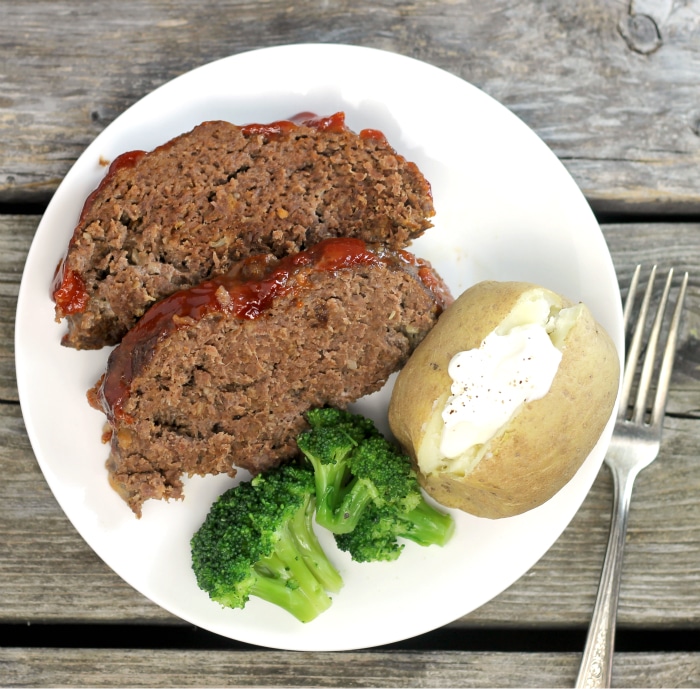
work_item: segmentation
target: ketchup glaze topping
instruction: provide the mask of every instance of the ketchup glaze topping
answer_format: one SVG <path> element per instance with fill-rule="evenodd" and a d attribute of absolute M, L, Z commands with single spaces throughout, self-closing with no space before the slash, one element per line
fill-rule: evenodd
<path fill-rule="evenodd" d="M 320 117 L 312 113 L 301 112 L 287 120 L 282 120 L 267 124 L 249 124 L 242 127 L 242 133 L 247 136 L 259 134 L 271 138 L 291 133 L 300 126 L 310 127 L 323 132 L 340 133 L 348 131 L 345 121 L 345 116 L 344 112 L 338 112 L 326 117 Z M 372 139 L 386 143 L 386 138 L 381 131 L 373 129 L 364 129 L 359 132 L 359 137 L 363 139 Z"/>
<path fill-rule="evenodd" d="M 65 269 L 65 259 L 62 259 L 57 266 L 53 279 L 51 292 L 53 300 L 65 315 L 80 313 L 85 310 L 89 297 L 83 279 L 74 271 Z"/>
<path fill-rule="evenodd" d="M 416 272 L 425 286 L 434 296 L 439 307 L 443 308 L 451 299 L 447 290 L 424 262 L 405 251 L 390 255 L 370 249 L 362 240 L 354 238 L 329 238 L 305 250 L 278 260 L 266 255 L 255 255 L 242 260 L 228 273 L 206 281 L 194 287 L 179 291 L 154 304 L 128 333 L 110 355 L 108 369 L 101 382 L 97 394 L 99 403 L 110 420 L 134 421 L 123 411 L 136 370 L 149 360 L 159 342 L 176 330 L 213 313 L 220 313 L 242 319 L 256 319 L 272 306 L 276 299 L 305 288 L 308 273 L 322 271 L 333 272 L 354 266 L 388 264 L 395 256 Z"/>
<path fill-rule="evenodd" d="M 340 133 L 347 131 L 344 112 L 337 112 L 325 118 L 309 112 L 301 112 L 286 120 L 281 120 L 266 124 L 252 123 L 242 126 L 241 130 L 244 136 L 252 136 L 261 135 L 269 139 L 280 138 L 303 126 L 314 128 L 320 131 Z M 81 313 L 86 309 L 89 297 L 83 280 L 76 272 L 65 268 L 65 255 L 57 265 L 51 287 L 51 297 L 64 315 Z M 83 206 L 79 219 L 78 226 L 82 223 L 99 194 L 110 182 L 120 170 L 134 168 L 147 152 L 140 150 L 132 150 L 121 154 L 113 160 L 100 184 L 88 196 Z M 374 129 L 362 129 L 359 134 L 360 138 L 387 144 L 386 138 L 381 131 Z M 174 139 L 154 149 L 161 150 L 170 147 Z M 75 240 L 75 233 L 71 243 Z"/>

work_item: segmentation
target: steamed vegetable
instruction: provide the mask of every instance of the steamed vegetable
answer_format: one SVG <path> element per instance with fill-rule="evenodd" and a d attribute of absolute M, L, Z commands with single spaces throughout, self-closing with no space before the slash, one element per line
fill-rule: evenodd
<path fill-rule="evenodd" d="M 427 502 L 423 496 L 409 457 L 381 435 L 371 421 L 359 415 L 331 408 L 311 410 L 306 416 L 311 428 L 297 438 L 298 447 L 313 467 L 316 480 L 317 508 L 316 522 L 334 533 L 339 547 L 360 562 L 397 559 L 405 545 L 399 539 L 408 539 L 423 545 L 444 545 L 452 535 L 455 526 L 451 516 L 436 509 Z"/>

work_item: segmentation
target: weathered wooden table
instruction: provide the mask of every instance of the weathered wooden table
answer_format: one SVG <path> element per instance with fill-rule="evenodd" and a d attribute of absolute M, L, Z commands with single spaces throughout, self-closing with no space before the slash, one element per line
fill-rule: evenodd
<path fill-rule="evenodd" d="M 0 472 L 0 686 L 568 686 L 574 682 L 602 562 L 611 504 L 611 483 L 605 467 L 572 524 L 542 560 L 501 596 L 448 627 L 393 647 L 346 653 L 290 653 L 247 647 L 192 628 L 141 597 L 104 565 L 77 534 L 56 503 L 38 468 L 23 425 L 14 374 L 13 329 L 17 292 L 28 248 L 46 203 L 81 150 L 120 112 L 157 86 L 198 65 L 245 50 L 286 43 L 339 42 L 381 48 L 416 57 L 463 77 L 503 103 L 538 133 L 568 168 L 598 215 L 623 288 L 637 262 L 690 270 L 688 305 L 659 460 L 639 477 L 632 506 L 622 588 L 614 682 L 617 686 L 700 686 L 700 345 L 700 0 L 562 0 L 547 3 L 536 0 L 314 1 L 242 0 L 79 2 L 0 0 Z"/>

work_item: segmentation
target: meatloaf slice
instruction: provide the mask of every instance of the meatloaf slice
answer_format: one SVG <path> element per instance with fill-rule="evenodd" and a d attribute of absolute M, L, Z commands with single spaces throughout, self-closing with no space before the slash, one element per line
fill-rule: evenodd
<path fill-rule="evenodd" d="M 280 260 L 269 255 L 246 258 L 227 274 L 174 294 L 154 305 L 111 353 L 106 373 L 89 394 L 90 403 L 106 412 L 111 429 L 111 451 L 107 464 L 111 483 L 138 516 L 145 499 L 182 498 L 181 475 L 236 474 L 236 466 L 257 473 L 279 464 L 297 452 L 295 437 L 305 427 L 304 412 L 313 407 L 328 405 L 342 407 L 382 387 L 390 374 L 399 368 L 433 325 L 450 295 L 430 266 L 407 253 L 371 250 L 362 240 L 336 238 L 323 241 L 308 250 Z"/>
<path fill-rule="evenodd" d="M 395 249 L 402 248 L 427 229 L 434 214 L 430 186 L 416 166 L 400 156 L 377 130 L 349 131 L 342 112 L 329 117 L 240 126 L 221 121 L 206 122 L 149 153 L 131 151 L 115 159 L 100 186 L 89 196 L 66 253 L 56 272 L 53 286 L 56 320 L 67 319 L 68 330 L 62 344 L 84 350 L 116 344 L 137 319 L 159 298 L 227 271 L 236 260 L 255 253 L 271 253 L 280 258 L 332 236 L 354 236 Z"/>

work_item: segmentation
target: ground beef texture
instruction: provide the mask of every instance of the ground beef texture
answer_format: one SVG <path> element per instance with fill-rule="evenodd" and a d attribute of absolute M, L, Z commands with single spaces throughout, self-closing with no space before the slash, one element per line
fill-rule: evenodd
<path fill-rule="evenodd" d="M 242 257 L 263 252 L 279 257 L 302 250 L 330 236 L 352 236 L 393 249 L 404 248 L 430 226 L 434 211 L 430 186 L 417 167 L 396 152 L 381 133 L 370 129 L 356 134 L 346 127 L 343 112 L 327 117 L 299 117 L 289 121 L 241 126 L 222 121 L 207 121 L 150 152 L 129 151 L 113 161 L 101 184 L 88 198 L 65 255 L 58 265 L 52 287 L 56 320 L 68 323 L 62 344 L 79 349 L 93 349 L 116 344 L 153 303 L 174 292 L 227 272 Z"/>
<path fill-rule="evenodd" d="M 110 427 L 111 451 L 107 462 L 111 483 L 138 516 L 145 500 L 183 497 L 182 475 L 235 474 L 237 466 L 255 474 L 278 465 L 297 453 L 295 438 L 305 427 L 304 413 L 310 408 L 329 405 L 342 408 L 383 386 L 391 374 L 399 369 L 430 329 L 451 297 L 446 287 L 428 264 L 403 251 L 373 250 L 358 239 L 328 239 L 303 252 L 280 260 L 268 254 L 245 259 L 226 275 L 168 297 L 151 309 L 111 353 L 106 373 L 89 394 L 90 403 L 106 412 Z"/>

